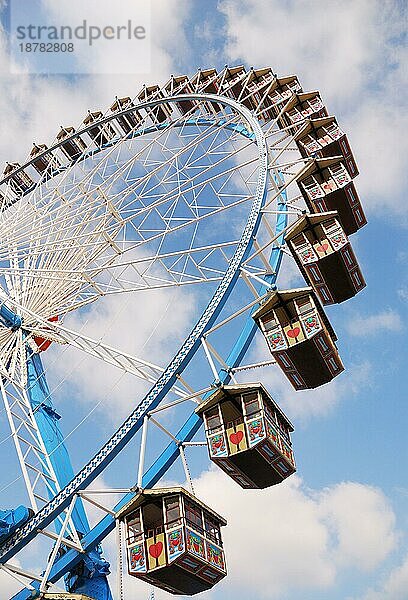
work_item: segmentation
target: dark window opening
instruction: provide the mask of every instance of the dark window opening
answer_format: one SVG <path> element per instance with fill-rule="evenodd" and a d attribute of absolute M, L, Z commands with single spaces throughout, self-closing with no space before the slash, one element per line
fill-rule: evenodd
<path fill-rule="evenodd" d="M 207 537 L 216 543 L 216 544 L 221 545 L 221 537 L 220 528 L 219 524 L 213 517 L 206 513 L 204 513 L 205 521 L 205 530 Z"/>
<path fill-rule="evenodd" d="M 247 416 L 251 416 L 259 412 L 260 410 L 259 402 L 258 393 L 252 393 L 248 394 L 243 395 L 243 401 L 245 409 L 245 412 Z"/>
<path fill-rule="evenodd" d="M 202 533 L 203 531 L 203 526 L 202 511 L 199 506 L 195 505 L 188 501 L 185 501 L 185 514 L 187 525 L 191 526 L 194 529 Z"/>
<path fill-rule="evenodd" d="M 171 527 L 176 525 L 181 524 L 180 506 L 179 501 L 179 497 L 175 496 L 165 500 L 166 518 L 166 523 L 167 527 Z"/>

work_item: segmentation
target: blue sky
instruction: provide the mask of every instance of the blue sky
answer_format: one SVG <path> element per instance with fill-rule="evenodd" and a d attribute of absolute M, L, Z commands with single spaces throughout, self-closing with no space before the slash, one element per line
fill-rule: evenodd
<path fill-rule="evenodd" d="M 327 105 L 348 135 L 361 173 L 355 182 L 370 224 L 352 238 L 368 287 L 351 301 L 327 311 L 339 338 L 338 346 L 347 370 L 338 380 L 317 391 L 296 394 L 286 385 L 280 373 L 257 372 L 295 424 L 294 447 L 299 472 L 282 487 L 246 496 L 219 474 L 210 470 L 204 454 L 191 458 L 198 492 L 228 518 L 230 531 L 226 536 L 230 573 L 228 579 L 210 593 L 202 595 L 203 600 L 275 600 L 406 600 L 408 596 L 408 515 L 406 382 L 408 273 L 406 178 L 405 100 L 403 90 L 406 85 L 406 9 L 403 2 L 371 0 L 330 0 L 218 0 L 152 0 L 151 71 L 133 76 L 121 74 L 119 59 L 116 74 L 66 77 L 9 74 L 8 59 L 0 43 L 0 73 L 2 92 L 0 99 L 0 164 L 8 160 L 23 161 L 33 141 L 52 140 L 61 123 L 79 122 L 88 108 L 106 106 L 116 94 L 136 94 L 142 82 L 164 82 L 172 72 L 193 74 L 199 67 L 214 66 L 220 69 L 226 64 L 269 65 L 281 75 L 297 73 L 305 89 L 319 89 Z M 104 435 L 112 431 L 101 411 L 97 411 L 88 444 L 96 450 Z M 1 502 L 11 504 L 18 494 L 12 486 L 0 494 Z M 167 336 L 179 334 L 187 327 L 175 316 Z M 259 339 L 250 350 L 250 360 L 265 357 Z M 72 415 L 63 413 L 67 432 L 77 423 Z M 146 596 L 144 588 L 131 587 L 129 598 Z M 16 469 L 11 448 L 7 450 L 11 474 Z M 74 463 L 81 465 L 81 449 L 74 446 Z M 104 484 L 117 485 L 116 475 L 109 473 Z M 113 544 L 108 542 L 107 555 L 114 561 Z M 69 12 L 69 2 L 60 2 L 59 10 Z M 165 348 L 159 345 L 153 349 L 166 356 Z M 88 382 L 81 370 L 77 381 Z M 55 10 L 47 1 L 43 10 Z M 158 591 L 158 600 L 166 597 Z"/>

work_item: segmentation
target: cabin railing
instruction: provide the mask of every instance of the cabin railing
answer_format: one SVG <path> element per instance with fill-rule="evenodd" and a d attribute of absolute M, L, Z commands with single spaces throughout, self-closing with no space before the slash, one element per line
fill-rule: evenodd
<path fill-rule="evenodd" d="M 249 449 L 255 446 L 263 439 L 268 438 L 274 445 L 282 457 L 287 458 L 292 465 L 294 465 L 293 453 L 291 449 L 291 443 L 287 432 L 284 432 L 280 426 L 275 420 L 268 415 L 264 409 L 259 409 L 256 413 L 235 419 L 234 421 L 229 421 L 224 430 L 224 427 L 215 434 L 211 434 L 208 430 L 207 434 L 211 458 L 228 458 L 234 454 L 231 450 L 229 446 L 225 429 L 230 429 L 239 425 L 244 424 L 244 434 L 246 438 L 247 445 Z M 197 532 L 201 534 L 206 534 L 203 530 L 193 523 L 187 521 L 187 526 L 192 528 Z M 305 314 L 305 319 L 309 318 L 309 314 Z M 212 446 L 215 440 L 216 446 Z"/>
<path fill-rule="evenodd" d="M 284 327 L 280 326 L 267 331 L 263 327 L 263 332 L 272 352 L 280 350 L 285 350 L 294 345 L 312 337 L 319 331 L 323 329 L 320 317 L 316 308 L 306 313 L 301 314 L 294 318 Z"/>
<path fill-rule="evenodd" d="M 317 180 L 313 174 L 310 175 L 302 181 L 299 182 L 302 187 L 311 201 L 324 197 L 339 189 L 343 188 L 351 181 L 351 177 L 343 165 L 340 165 L 335 169 L 330 168 L 330 177 L 327 177 L 324 181 L 320 182 Z"/>
<path fill-rule="evenodd" d="M 313 153 L 337 141 L 344 136 L 344 132 L 335 124 L 320 128 L 323 130 L 319 133 L 315 132 L 311 135 L 309 134 L 303 138 L 299 140 L 299 143 L 304 146 L 304 147 L 308 153 Z"/>

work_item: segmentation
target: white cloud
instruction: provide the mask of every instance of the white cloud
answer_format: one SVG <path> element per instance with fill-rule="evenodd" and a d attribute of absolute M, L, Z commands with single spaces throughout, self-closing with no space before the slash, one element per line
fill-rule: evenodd
<path fill-rule="evenodd" d="M 403 286 L 397 290 L 398 297 L 404 302 L 407 302 L 408 300 L 408 286 Z"/>
<path fill-rule="evenodd" d="M 388 500 L 380 490 L 359 483 L 345 482 L 320 490 L 308 490 L 297 476 L 293 476 L 280 485 L 266 490 L 243 490 L 218 469 L 204 472 L 195 483 L 197 495 L 228 519 L 228 526 L 223 530 L 229 575 L 223 589 L 223 599 L 235 598 L 239 588 L 241 597 L 250 597 L 253 582 L 257 581 L 257 594 L 266 599 L 280 598 L 296 589 L 330 589 L 335 585 L 337 576 L 351 567 L 354 571 L 374 571 L 396 545 L 395 517 Z"/>
<path fill-rule="evenodd" d="M 357 181 L 364 205 L 370 210 L 381 212 L 387 207 L 397 214 L 406 214 L 406 203 L 402 201 L 401 189 L 407 181 L 403 160 L 407 150 L 407 141 L 403 134 L 407 116 L 403 108 L 404 98 L 400 92 L 406 84 L 405 51 L 401 41 L 404 27 L 403 6 L 400 2 L 375 0 L 347 1 L 302 0 L 297 2 L 284 2 L 273 0 L 269 2 L 220 0 L 220 10 L 226 15 L 226 53 L 232 61 L 243 60 L 255 66 L 271 65 L 279 74 L 297 73 L 305 89 L 319 89 L 331 113 L 337 114 L 341 125 L 349 135 L 361 174 Z"/>
<path fill-rule="evenodd" d="M 407 598 L 408 582 L 408 556 L 406 556 L 402 564 L 392 570 L 383 582 L 379 582 L 374 588 L 371 588 L 361 597 L 357 600 L 403 600 Z"/>
<path fill-rule="evenodd" d="M 2 593 L 4 598 L 10 598 L 18 592 L 21 588 L 21 584 L 4 571 L 2 569 L 0 572 L 0 589 Z M 14 558 L 13 564 L 20 568 L 21 566 L 20 562 Z"/>
<path fill-rule="evenodd" d="M 395 531 L 395 517 L 383 494 L 376 489 L 359 483 L 348 482 L 338 484 L 331 488 L 324 490 L 320 495 L 320 505 L 327 525 L 336 537 L 336 543 L 332 552 L 333 558 L 340 567 L 353 567 L 358 564 L 358 568 L 363 571 L 372 571 L 385 559 L 396 544 L 397 538 Z M 377 520 L 373 515 L 382 515 Z"/>
<path fill-rule="evenodd" d="M 348 333 L 353 336 L 359 337 L 363 337 L 371 335 L 375 335 L 383 331 L 402 332 L 404 329 L 404 325 L 400 316 L 398 313 L 390 309 L 373 315 L 363 316 L 359 315 L 352 318 L 347 321 L 346 326 Z"/>

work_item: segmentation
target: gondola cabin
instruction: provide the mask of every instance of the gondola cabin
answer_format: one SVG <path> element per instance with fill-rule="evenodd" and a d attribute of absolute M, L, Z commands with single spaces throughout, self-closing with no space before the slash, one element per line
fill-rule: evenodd
<path fill-rule="evenodd" d="M 311 92 L 293 94 L 286 105 L 278 124 L 283 128 L 300 123 L 306 119 L 327 117 L 328 115 L 326 107 L 325 107 L 318 91 Z"/>
<path fill-rule="evenodd" d="M 296 390 L 315 388 L 328 382 L 341 373 L 344 369 L 335 344 L 336 336 L 315 293 L 310 287 L 269 293 L 264 297 L 260 307 L 256 310 L 253 316 L 265 337 L 271 352 L 278 364 Z"/>
<path fill-rule="evenodd" d="M 312 156 L 316 158 L 342 156 L 347 170 L 352 178 L 358 176 L 358 169 L 347 138 L 345 134 L 338 125 L 335 117 L 330 116 L 325 118 L 313 119 L 308 119 L 303 127 L 295 134 L 294 139 L 302 156 L 307 157 Z"/>
<path fill-rule="evenodd" d="M 30 159 L 34 159 L 32 165 L 37 172 L 41 175 L 47 170 L 51 176 L 61 165 L 61 164 L 57 157 L 50 152 L 45 153 L 48 149 L 45 144 L 39 145 L 34 144 L 32 149 L 30 153 Z"/>
<path fill-rule="evenodd" d="M 156 124 L 165 122 L 170 116 L 172 112 L 172 109 L 169 104 L 162 103 L 147 109 L 145 109 L 148 113 L 152 121 Z M 154 85 L 150 86 L 144 86 L 141 91 L 138 95 L 138 100 L 142 103 L 154 100 L 164 99 L 164 95 L 158 85 Z"/>
<path fill-rule="evenodd" d="M 246 79 L 247 75 L 246 71 L 244 66 L 240 65 L 235 67 L 225 67 L 220 82 L 219 86 L 222 93 L 236 100 L 239 98 L 243 90 L 244 80 Z"/>
<path fill-rule="evenodd" d="M 33 180 L 25 171 L 21 169 L 21 165 L 18 163 L 7 163 L 3 173 L 4 177 L 10 176 L 9 179 L 9 184 L 12 191 L 18 195 L 26 193 L 34 184 Z"/>
<path fill-rule="evenodd" d="M 301 192 L 310 211 L 320 213 L 330 211 L 337 211 L 339 220 L 346 234 L 350 235 L 365 225 L 367 221 L 358 195 L 352 179 L 343 162 L 343 157 L 339 157 L 315 159 L 297 179 L 297 183 Z"/>
<path fill-rule="evenodd" d="M 277 78 L 270 68 L 266 68 L 252 71 L 253 77 L 248 84 L 248 88 L 253 94 L 254 101 L 257 101 L 258 112 L 259 116 L 265 120 L 273 120 L 278 118 L 286 104 L 293 95 L 302 93 L 302 88 L 296 76 L 290 76 Z M 280 118 L 279 124 L 283 126 Z"/>
<path fill-rule="evenodd" d="M 274 78 L 271 68 L 257 69 L 250 68 L 244 81 L 243 89 L 241 95 L 240 100 L 249 110 L 256 111 L 261 111 L 261 104 L 264 111 L 267 107 L 266 104 L 268 97 L 268 88 L 267 84 L 272 82 Z M 265 119 L 265 111 L 263 115 Z"/>
<path fill-rule="evenodd" d="M 213 68 L 205 69 L 206 70 L 199 69 L 195 75 L 191 79 L 191 83 L 195 92 L 199 92 L 215 94 L 219 93 L 219 84 L 220 82 L 217 70 Z"/>
<path fill-rule="evenodd" d="M 216 69 L 210 69 L 202 70 L 200 69 L 191 79 L 191 84 L 195 92 L 211 94 L 218 94 L 222 92 L 219 89 L 220 80 Z M 222 106 L 218 103 L 214 102 L 207 102 L 206 105 L 208 112 L 218 113 L 222 110 Z"/>
<path fill-rule="evenodd" d="M 221 84 L 222 93 L 234 99 L 239 101 L 250 110 L 255 110 L 257 107 L 257 102 L 253 92 L 249 86 L 249 83 L 252 78 L 252 70 L 247 73 L 243 66 L 238 66 L 225 69 Z"/>
<path fill-rule="evenodd" d="M 289 248 L 303 275 L 317 293 L 323 305 L 333 304 L 342 302 L 352 297 L 365 287 L 365 282 L 352 248 L 348 239 L 337 218 L 337 212 L 328 212 L 309 215 L 300 217 L 287 232 L 285 238 Z"/>
<path fill-rule="evenodd" d="M 210 459 L 222 469 L 243 488 L 265 488 L 279 483 L 296 471 L 290 436 L 293 426 L 261 383 L 249 384 L 226 385 L 218 389 L 195 410 L 204 418 Z"/>
<path fill-rule="evenodd" d="M 268 120 L 273 119 L 275 114 L 269 94 L 270 90 L 272 89 L 275 78 L 272 70 L 269 66 L 268 68 L 252 69 L 249 71 L 245 89 L 245 95 L 250 97 L 253 109 L 257 110 L 258 117 L 264 120 Z"/>
<path fill-rule="evenodd" d="M 129 134 L 132 130 L 138 126 L 142 119 L 141 115 L 140 115 L 135 108 L 134 110 L 127 112 L 124 114 L 117 114 L 116 120 L 119 126 L 124 132 L 125 134 Z M 135 107 L 133 102 L 130 97 L 119 98 L 117 97 L 112 105 L 111 104 L 110 111 L 113 113 L 119 113 L 122 111 Z"/>
<path fill-rule="evenodd" d="M 277 117 L 284 106 L 293 94 L 298 94 L 303 92 L 302 88 L 297 76 L 293 75 L 280 78 L 275 78 L 272 83 L 268 92 L 268 98 L 270 101 L 271 107 L 273 107 L 274 117 Z"/>
<path fill-rule="evenodd" d="M 83 126 L 88 127 L 94 125 L 87 130 L 88 134 L 98 147 L 101 147 L 107 144 L 116 137 L 116 133 L 110 122 L 102 123 L 100 121 L 103 117 L 102 111 L 97 111 L 93 112 L 89 111 L 87 115 L 83 121 Z"/>
<path fill-rule="evenodd" d="M 171 78 L 168 82 L 164 87 L 164 89 L 167 95 L 172 96 L 182 94 L 188 94 L 193 92 L 193 88 L 189 79 L 185 74 L 181 76 L 171 76 Z M 195 104 L 194 100 L 181 100 L 175 103 L 180 111 L 183 115 L 194 112 Z"/>
<path fill-rule="evenodd" d="M 220 528 L 226 525 L 226 521 L 185 489 L 179 487 L 175 488 L 143 490 L 114 516 L 125 524 L 128 570 L 129 574 L 174 594 L 191 595 L 210 589 L 227 574 Z"/>
<path fill-rule="evenodd" d="M 85 143 L 78 133 L 74 137 L 75 131 L 74 127 L 61 127 L 60 131 L 57 135 L 57 141 L 60 142 L 64 141 L 61 145 L 61 150 L 69 160 L 75 160 L 79 158 L 83 153 L 87 147 Z"/>

